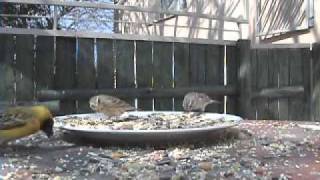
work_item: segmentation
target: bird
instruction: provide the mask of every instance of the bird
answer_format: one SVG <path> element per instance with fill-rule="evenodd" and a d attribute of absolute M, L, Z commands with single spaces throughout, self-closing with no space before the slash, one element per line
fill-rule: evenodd
<path fill-rule="evenodd" d="M 214 103 L 220 104 L 222 102 L 215 100 L 211 99 L 209 96 L 203 93 L 195 92 L 188 92 L 184 97 L 182 105 L 185 112 L 198 112 L 202 113 L 204 112 L 207 105 Z"/>
<path fill-rule="evenodd" d="M 93 111 L 102 113 L 111 118 L 116 118 L 123 114 L 124 112 L 131 111 L 135 110 L 135 107 L 132 106 L 126 102 L 125 101 L 113 96 L 102 94 L 99 95 L 91 97 L 89 101 L 89 105 L 90 107 Z"/>
<path fill-rule="evenodd" d="M 11 107 L 5 110 L 0 115 L 0 145 L 3 145 L 10 141 L 16 140 L 36 133 L 41 130 L 45 133 L 49 139 L 53 134 L 53 127 L 54 123 L 52 114 L 48 108 L 44 106 L 39 105 L 37 106 L 21 106 Z"/>

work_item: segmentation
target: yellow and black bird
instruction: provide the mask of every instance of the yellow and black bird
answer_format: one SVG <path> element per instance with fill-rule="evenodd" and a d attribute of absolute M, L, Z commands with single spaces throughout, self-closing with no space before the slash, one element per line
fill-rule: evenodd
<path fill-rule="evenodd" d="M 222 102 L 215 100 L 211 99 L 209 96 L 203 93 L 195 92 L 188 92 L 184 97 L 183 104 L 182 104 L 184 111 L 189 112 L 200 112 L 200 113 L 204 112 L 207 105 L 214 103 L 220 104 Z"/>
<path fill-rule="evenodd" d="M 44 106 L 18 106 L 16 107 L 9 108 L 0 114 L 0 145 L 8 142 L 13 140 L 28 136 L 37 132 L 40 130 L 44 132 L 48 136 L 46 137 L 51 137 L 53 134 L 53 127 L 54 123 L 52 114 L 48 108 Z"/>
<path fill-rule="evenodd" d="M 89 103 L 90 107 L 93 111 L 102 113 L 108 116 L 108 117 L 112 117 L 114 118 L 124 113 L 124 112 L 131 111 L 135 110 L 135 107 L 132 106 L 126 102 L 116 97 L 111 96 L 107 95 L 98 95 L 90 98 Z"/>

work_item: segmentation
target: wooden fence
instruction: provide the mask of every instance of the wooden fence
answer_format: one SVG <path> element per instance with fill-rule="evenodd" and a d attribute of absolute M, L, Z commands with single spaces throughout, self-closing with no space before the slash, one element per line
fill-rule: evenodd
<path fill-rule="evenodd" d="M 15 35 L 1 34 L 0 39 L 0 81 L 0 102 L 15 103 L 19 102 L 38 101 L 59 100 L 60 114 L 90 112 L 88 105 L 88 98 L 98 93 L 108 93 L 123 98 L 134 106 L 136 101 L 139 108 L 145 110 L 182 110 L 182 98 L 186 92 L 194 90 L 208 93 L 224 103 L 224 95 L 230 95 L 226 109 L 225 104 L 208 106 L 208 111 L 217 112 L 224 112 L 225 108 L 229 113 L 234 113 L 236 106 L 235 71 L 229 71 L 228 76 L 233 79 L 227 86 L 224 81 L 225 71 L 225 55 L 228 60 L 227 67 L 234 68 L 235 55 L 236 47 L 232 46 L 205 44 L 128 40 L 61 37 L 24 35 Z"/>
<path fill-rule="evenodd" d="M 258 48 L 249 48 L 249 41 L 244 41 L 240 43 L 242 53 L 241 58 L 241 65 L 245 72 L 240 80 L 242 92 L 242 115 L 251 119 L 269 119 L 292 120 L 310 120 L 311 116 L 311 61 L 312 63 L 310 47 L 299 47 L 292 45 L 277 45 Z"/>
<path fill-rule="evenodd" d="M 59 114 L 80 113 L 90 112 L 88 105 L 88 100 L 92 95 L 103 93 L 117 96 L 125 100 L 143 110 L 182 110 L 182 101 L 184 94 L 190 91 L 197 91 L 204 92 L 226 104 L 208 106 L 207 111 L 220 113 L 224 112 L 236 114 L 249 119 L 313 120 L 320 121 L 320 73 L 320 44 L 313 44 L 311 50 L 308 46 L 290 45 L 279 45 L 263 47 L 250 47 L 250 40 L 241 40 L 234 44 L 206 44 L 115 39 L 62 37 L 1 34 L 0 39 L 0 102 L 15 104 L 20 102 L 41 101 L 58 102 Z"/>

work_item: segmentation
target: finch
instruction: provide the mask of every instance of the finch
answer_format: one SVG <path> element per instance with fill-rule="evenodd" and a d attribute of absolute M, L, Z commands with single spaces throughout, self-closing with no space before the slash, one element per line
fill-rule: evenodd
<path fill-rule="evenodd" d="M 20 106 L 9 108 L 0 114 L 0 145 L 8 142 L 13 140 L 28 136 L 37 132 L 40 130 L 44 132 L 48 136 L 46 137 L 51 137 L 53 134 L 53 127 L 54 121 L 51 112 L 44 106 L 30 106 L 28 107 Z"/>
<path fill-rule="evenodd" d="M 90 107 L 93 111 L 103 113 L 108 116 L 111 117 L 115 117 L 119 116 L 125 112 L 127 111 L 131 111 L 135 110 L 135 107 L 132 106 L 126 102 L 118 98 L 112 96 L 106 95 L 96 95 L 98 96 L 91 97 L 89 101 L 89 103 Z"/>
<path fill-rule="evenodd" d="M 193 92 L 188 92 L 184 97 L 183 103 L 182 105 L 184 110 L 188 112 L 193 111 L 200 112 L 204 112 L 207 105 L 212 104 L 210 103 L 215 103 L 219 104 L 221 102 L 212 99 L 207 95 L 203 93 Z"/>

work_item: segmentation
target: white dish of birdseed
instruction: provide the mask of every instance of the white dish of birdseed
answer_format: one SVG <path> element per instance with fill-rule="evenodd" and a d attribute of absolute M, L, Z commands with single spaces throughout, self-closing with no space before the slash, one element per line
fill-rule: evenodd
<path fill-rule="evenodd" d="M 116 120 L 111 120 L 106 116 L 100 113 L 84 114 L 75 114 L 55 117 L 55 126 L 64 129 L 71 135 L 76 135 L 76 137 L 105 142 L 121 141 L 122 142 L 131 142 L 135 143 L 148 141 L 157 143 L 158 142 L 179 141 L 197 138 L 204 138 L 209 137 L 213 133 L 239 124 L 242 118 L 238 116 L 228 114 L 210 113 L 203 113 L 200 115 L 193 115 L 193 113 L 162 111 L 136 111 L 125 113 Z"/>

